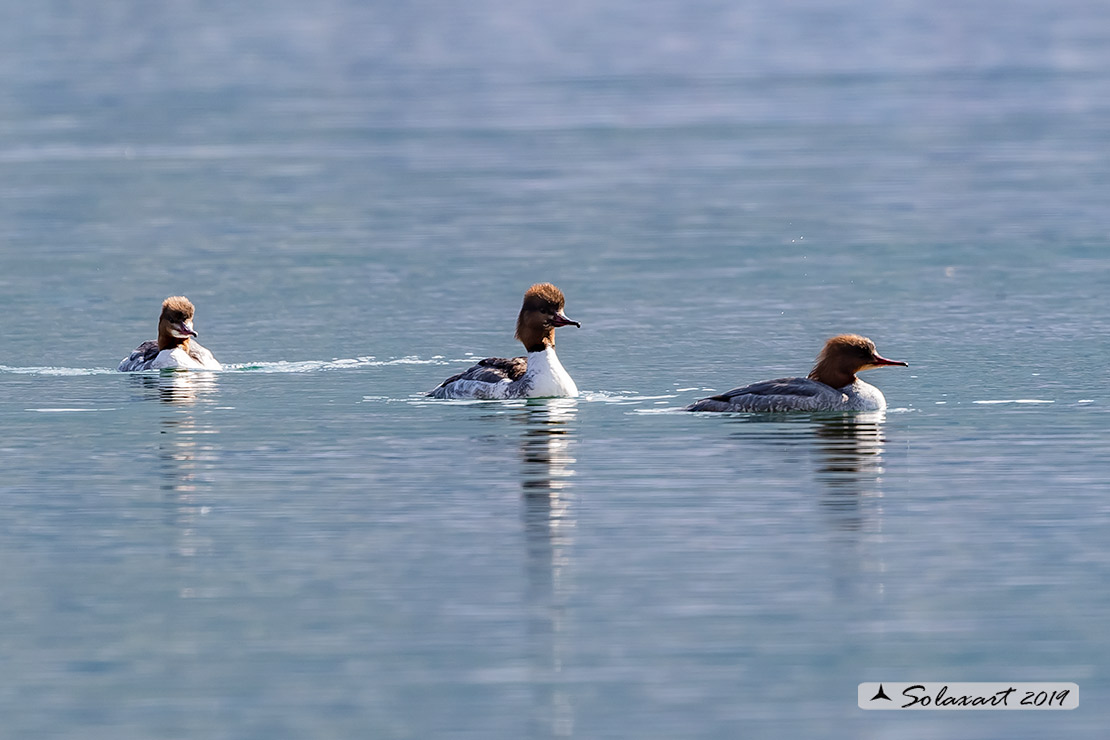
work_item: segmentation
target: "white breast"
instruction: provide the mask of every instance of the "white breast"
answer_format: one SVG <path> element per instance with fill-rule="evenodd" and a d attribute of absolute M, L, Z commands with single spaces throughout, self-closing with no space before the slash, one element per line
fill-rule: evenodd
<path fill-rule="evenodd" d="M 518 382 L 522 387 L 520 396 L 533 398 L 554 397 L 577 397 L 579 393 L 575 383 L 561 364 L 553 347 L 547 347 L 541 352 L 532 352 L 528 354 L 528 367 L 524 376 Z"/>
<path fill-rule="evenodd" d="M 843 410 L 856 411 L 880 411 L 885 410 L 887 405 L 883 394 L 878 388 L 858 379 L 854 383 L 839 389 L 848 397 Z"/>
<path fill-rule="evenodd" d="M 150 364 L 150 369 L 170 369 L 174 368 L 219 370 L 223 367 L 217 362 L 208 350 L 202 347 L 193 347 L 194 351 L 200 350 L 200 361 L 178 346 L 177 348 L 162 350 Z"/>
<path fill-rule="evenodd" d="M 211 352 L 195 342 L 191 344 L 191 356 L 197 362 L 197 366 L 203 369 L 214 370 L 223 370 L 222 366 L 214 357 Z"/>

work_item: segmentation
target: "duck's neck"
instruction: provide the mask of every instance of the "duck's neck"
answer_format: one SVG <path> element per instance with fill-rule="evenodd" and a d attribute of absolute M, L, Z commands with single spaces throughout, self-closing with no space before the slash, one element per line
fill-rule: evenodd
<path fill-rule="evenodd" d="M 166 327 L 160 326 L 157 342 L 159 350 L 173 349 L 179 347 L 187 353 L 189 350 L 189 338 L 182 339 L 175 336 Z"/>
<path fill-rule="evenodd" d="M 808 378 L 825 384 L 833 388 L 839 389 L 856 382 L 857 378 L 854 372 L 850 372 L 838 367 L 831 360 L 820 358 L 809 374 Z"/>
<path fill-rule="evenodd" d="M 554 350 L 555 342 L 554 327 L 548 327 L 543 331 L 526 331 L 518 330 L 518 338 L 522 343 L 530 356 L 535 353 L 541 353 L 548 349 Z"/>

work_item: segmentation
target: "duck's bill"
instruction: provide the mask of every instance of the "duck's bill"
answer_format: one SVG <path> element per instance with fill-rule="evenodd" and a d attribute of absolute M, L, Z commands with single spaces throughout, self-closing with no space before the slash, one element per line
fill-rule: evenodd
<path fill-rule="evenodd" d="M 558 312 L 552 316 L 551 322 L 553 326 L 558 327 L 570 325 L 573 325 L 579 328 L 581 327 L 580 323 L 569 318 L 563 312 Z"/>
<path fill-rule="evenodd" d="M 872 364 L 876 366 L 908 366 L 908 363 L 903 361 L 890 360 L 881 356 L 876 353 L 872 360 Z"/>

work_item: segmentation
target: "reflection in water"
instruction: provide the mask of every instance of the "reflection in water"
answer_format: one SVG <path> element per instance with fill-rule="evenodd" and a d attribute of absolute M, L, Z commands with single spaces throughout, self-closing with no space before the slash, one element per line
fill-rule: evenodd
<path fill-rule="evenodd" d="M 217 373 L 190 371 L 163 371 L 157 374 L 145 374 L 133 376 L 144 395 L 161 402 L 165 407 L 158 438 L 160 485 L 166 496 L 168 524 L 176 535 L 176 554 L 184 558 L 194 557 L 199 551 L 211 549 L 211 542 L 199 537 L 197 531 L 199 519 L 211 511 L 203 497 L 203 490 L 210 486 L 205 474 L 212 468 L 216 449 L 211 440 L 218 430 L 214 428 L 204 406 L 214 403 L 218 392 Z M 194 589 L 183 584 L 181 596 L 195 596 Z"/>
<path fill-rule="evenodd" d="M 881 551 L 864 552 L 861 536 L 866 532 L 877 535 L 882 529 L 882 483 L 884 438 L 883 434 L 884 412 L 869 412 L 819 419 L 816 428 L 818 451 L 815 477 L 822 484 L 821 505 L 836 530 L 845 536 L 833 539 L 840 541 L 841 547 L 835 547 L 829 557 L 833 567 L 836 592 L 854 604 L 869 603 L 873 597 L 881 600 L 883 591 Z M 875 583 L 863 574 L 868 573 L 880 579 Z"/>
<path fill-rule="evenodd" d="M 744 431 L 733 433 L 735 437 L 748 441 L 755 437 L 759 442 L 785 448 L 813 458 L 814 479 L 821 484 L 820 505 L 833 518 L 836 529 L 858 531 L 865 526 L 861 503 L 864 498 L 881 498 L 882 455 L 885 442 L 883 435 L 884 412 L 836 414 L 749 414 L 737 419 Z"/>
<path fill-rule="evenodd" d="M 815 429 L 819 452 L 816 473 L 817 480 L 824 484 L 821 501 L 839 528 L 854 531 L 863 528 L 864 518 L 861 512 L 861 500 L 868 497 L 881 498 L 882 455 L 884 444 L 882 426 L 885 419 L 885 412 L 870 412 L 817 419 Z"/>
<path fill-rule="evenodd" d="M 831 548 L 827 558 L 836 591 L 848 602 L 861 603 L 868 601 L 859 590 L 868 582 L 863 573 L 883 571 L 881 559 L 875 552 L 865 552 L 865 534 L 878 534 L 882 528 L 882 486 L 885 412 L 792 415 L 748 415 L 739 420 L 744 424 L 744 431 L 736 434 L 750 442 L 755 430 L 759 442 L 785 447 L 812 460 L 813 476 L 818 485 L 817 502 L 828 525 L 828 542 Z M 875 593 L 882 594 L 882 582 L 875 585 Z"/>
<path fill-rule="evenodd" d="M 533 637 L 533 676 L 531 682 L 538 693 L 533 706 L 531 735 L 539 737 L 570 737 L 573 733 L 573 713 L 569 695 L 560 680 L 566 649 L 566 604 L 569 591 L 566 576 L 569 569 L 573 527 L 572 492 L 574 433 L 578 402 L 572 399 L 529 401 L 520 417 L 524 424 L 520 447 L 522 463 L 521 478 L 524 527 L 527 551 L 529 630 Z"/>
<path fill-rule="evenodd" d="M 194 405 L 199 399 L 214 394 L 217 389 L 217 374 L 208 372 L 163 370 L 156 374 L 145 373 L 132 375 L 131 379 L 142 391 L 145 397 L 157 398 L 165 403 L 173 405 Z"/>

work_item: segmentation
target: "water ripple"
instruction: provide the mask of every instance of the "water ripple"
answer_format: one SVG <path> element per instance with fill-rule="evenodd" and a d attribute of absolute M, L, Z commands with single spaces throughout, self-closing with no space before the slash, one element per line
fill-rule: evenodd
<path fill-rule="evenodd" d="M 0 365 L 0 373 L 32 375 L 67 376 L 82 376 L 115 373 L 115 368 L 73 368 L 46 366 L 42 367 L 12 367 Z"/>
<path fill-rule="evenodd" d="M 443 365 L 472 361 L 468 359 L 448 359 L 438 356 L 426 359 L 414 356 L 378 360 L 370 355 L 351 359 L 335 358 L 328 360 L 283 361 L 271 361 L 225 364 L 222 372 L 300 373 L 324 370 L 357 369 L 368 367 L 381 367 L 403 365 Z M 74 368 L 47 366 L 15 367 L 0 365 L 0 373 L 27 375 L 69 376 L 81 376 L 119 373 L 115 368 Z M 161 370 L 141 371 L 150 374 L 177 370 Z M 220 372 L 205 369 L 203 372 Z"/>

